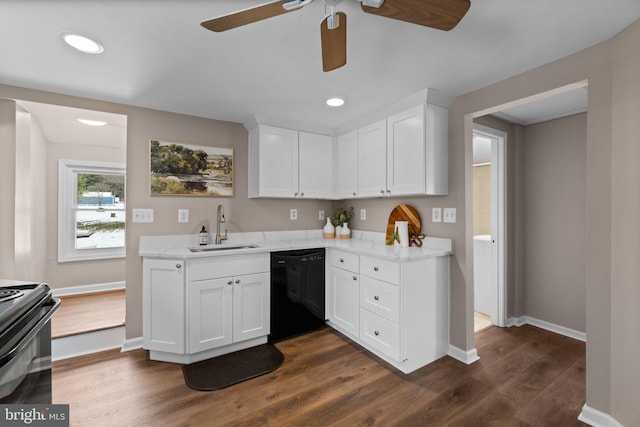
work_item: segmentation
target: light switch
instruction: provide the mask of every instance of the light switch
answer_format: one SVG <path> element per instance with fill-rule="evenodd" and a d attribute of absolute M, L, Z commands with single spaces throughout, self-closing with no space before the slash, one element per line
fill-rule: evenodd
<path fill-rule="evenodd" d="M 432 208 L 432 222 L 442 222 L 442 208 Z"/>
<path fill-rule="evenodd" d="M 290 220 L 297 220 L 298 218 L 298 214 L 297 209 L 290 209 Z"/>
<path fill-rule="evenodd" d="M 319 214 L 318 217 L 319 221 L 324 221 L 325 219 L 325 211 L 323 210 L 319 210 Z"/>
<path fill-rule="evenodd" d="M 360 219 L 362 220 L 366 220 L 366 209 L 361 209 L 360 212 Z"/>
<path fill-rule="evenodd" d="M 456 208 L 444 208 L 444 222 L 447 223 L 456 223 Z"/>
<path fill-rule="evenodd" d="M 179 209 L 178 212 L 178 222 L 181 223 L 188 223 L 189 219 L 189 210 L 187 209 Z"/>
<path fill-rule="evenodd" d="M 132 223 L 154 223 L 154 209 L 132 209 Z"/>

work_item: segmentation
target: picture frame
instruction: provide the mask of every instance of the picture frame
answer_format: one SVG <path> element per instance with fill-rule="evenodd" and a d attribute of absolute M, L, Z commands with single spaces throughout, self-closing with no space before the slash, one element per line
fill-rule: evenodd
<path fill-rule="evenodd" d="M 233 177 L 234 169 L 234 148 L 207 146 L 163 141 L 152 138 L 149 142 L 149 183 L 151 196 L 185 196 L 208 197 L 233 197 L 234 193 Z"/>

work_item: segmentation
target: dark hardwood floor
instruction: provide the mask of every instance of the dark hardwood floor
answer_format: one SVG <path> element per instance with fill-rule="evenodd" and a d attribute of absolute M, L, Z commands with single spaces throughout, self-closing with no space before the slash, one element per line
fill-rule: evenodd
<path fill-rule="evenodd" d="M 490 328 L 476 334 L 476 344 L 481 360 L 468 366 L 447 356 L 409 375 L 403 374 L 336 332 L 326 329 L 278 343 L 285 357 L 283 366 L 271 373 L 219 391 L 201 392 L 189 389 L 184 382 L 180 365 L 148 360 L 147 351 L 140 350 L 124 353 L 111 351 L 54 362 L 53 371 L 53 402 L 70 404 L 71 426 L 409 426 L 575 426 L 586 425 L 576 420 L 585 401 L 585 344 L 527 325 L 519 328 Z"/>

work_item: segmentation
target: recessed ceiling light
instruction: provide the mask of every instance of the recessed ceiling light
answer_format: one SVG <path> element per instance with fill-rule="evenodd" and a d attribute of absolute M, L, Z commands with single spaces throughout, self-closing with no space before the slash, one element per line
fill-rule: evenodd
<path fill-rule="evenodd" d="M 338 97 L 335 97 L 328 99 L 326 102 L 327 105 L 333 107 L 337 107 L 341 106 L 345 103 L 344 99 Z"/>
<path fill-rule="evenodd" d="M 103 126 L 107 124 L 107 122 L 94 120 L 82 119 L 76 119 L 81 123 L 91 126 Z"/>
<path fill-rule="evenodd" d="M 80 35 L 68 33 L 62 33 L 61 36 L 64 41 L 69 45 L 78 50 L 85 53 L 98 54 L 103 52 L 104 50 L 103 46 L 99 43 L 86 37 Z"/>

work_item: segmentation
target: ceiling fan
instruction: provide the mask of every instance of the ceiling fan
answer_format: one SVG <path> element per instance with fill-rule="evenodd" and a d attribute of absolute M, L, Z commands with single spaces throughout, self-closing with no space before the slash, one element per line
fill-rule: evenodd
<path fill-rule="evenodd" d="M 447 31 L 455 27 L 470 7 L 470 0 L 356 0 L 361 2 L 361 8 L 364 12 L 384 17 Z M 345 13 L 336 11 L 336 6 L 343 0 L 324 0 L 329 12 L 321 22 L 321 36 L 323 71 L 327 72 L 339 68 L 346 64 L 346 33 L 347 17 Z M 203 27 L 215 32 L 221 32 L 255 22 L 298 10 L 314 1 L 312 0 L 279 0 L 205 21 L 201 23 Z"/>

